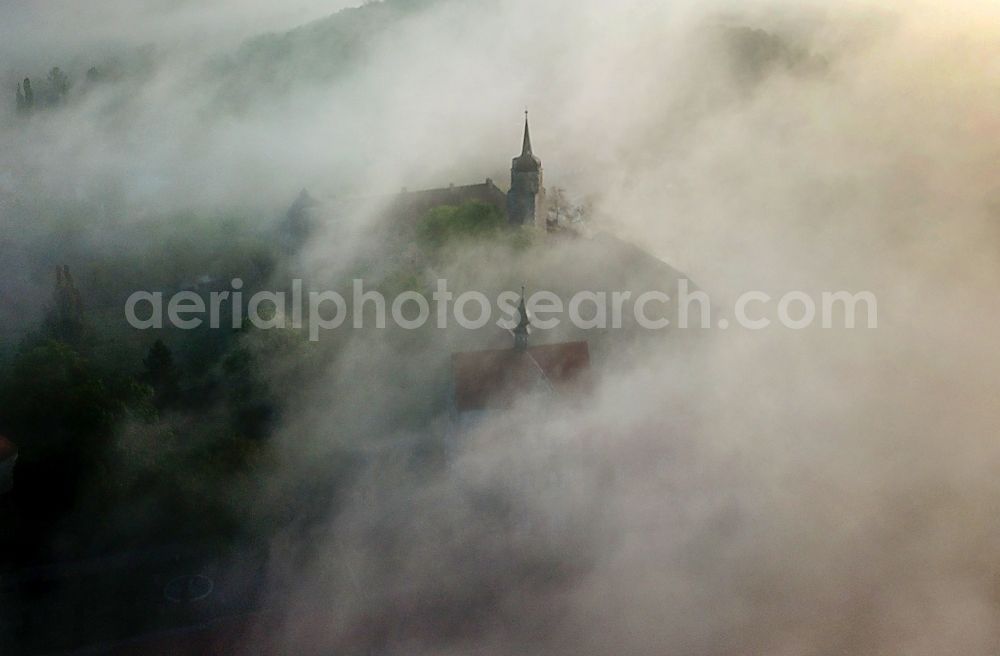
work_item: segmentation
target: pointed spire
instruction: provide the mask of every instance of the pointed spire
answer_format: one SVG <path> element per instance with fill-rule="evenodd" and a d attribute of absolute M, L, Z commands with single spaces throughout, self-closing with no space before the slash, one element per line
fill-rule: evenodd
<path fill-rule="evenodd" d="M 520 317 L 519 322 L 513 331 L 514 335 L 514 346 L 516 350 L 523 351 L 527 349 L 531 326 L 530 321 L 530 317 L 526 307 L 525 294 L 525 289 L 522 285 L 521 292 L 521 298 L 518 306 L 518 310 Z"/>
<path fill-rule="evenodd" d="M 525 109 L 525 121 L 522 151 L 521 156 L 532 156 L 532 150 L 529 128 L 528 117 L 528 111 Z"/>
<path fill-rule="evenodd" d="M 526 172 L 535 173 L 540 171 L 541 167 L 541 161 L 533 155 L 528 119 L 528 112 L 525 110 L 525 120 L 523 141 L 521 154 L 513 159 L 512 164 L 512 168 L 518 172 Z"/>

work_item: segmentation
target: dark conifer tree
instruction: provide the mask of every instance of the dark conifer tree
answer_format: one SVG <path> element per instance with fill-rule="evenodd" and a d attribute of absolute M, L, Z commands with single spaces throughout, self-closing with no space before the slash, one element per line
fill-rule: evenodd
<path fill-rule="evenodd" d="M 48 81 L 54 103 L 58 103 L 63 101 L 69 90 L 70 83 L 68 78 L 64 72 L 58 67 L 54 67 L 50 72 L 48 76 Z"/>
<path fill-rule="evenodd" d="M 30 78 L 25 77 L 23 84 L 24 105 L 25 111 L 31 111 L 34 107 L 34 94 L 31 85 Z"/>
<path fill-rule="evenodd" d="M 143 377 L 144 381 L 154 389 L 154 402 L 157 407 L 165 407 L 176 401 L 179 395 L 179 377 L 172 353 L 162 340 L 157 339 L 151 347 L 143 362 L 145 369 Z"/>

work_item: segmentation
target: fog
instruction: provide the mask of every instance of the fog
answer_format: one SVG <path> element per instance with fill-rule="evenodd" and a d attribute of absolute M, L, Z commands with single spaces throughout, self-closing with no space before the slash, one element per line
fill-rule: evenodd
<path fill-rule="evenodd" d="M 14 325 L 49 287 L 24 272 L 49 271 L 48 248 L 92 248 L 137 248 L 134 226 L 184 212 L 245 215 L 250 222 L 280 216 L 303 186 L 326 201 L 507 178 L 508 159 L 518 153 L 523 108 L 530 109 L 534 150 L 544 163 L 546 182 L 595 205 L 590 229 L 611 231 L 685 272 L 723 308 L 742 292 L 870 290 L 878 296 L 878 329 L 716 330 L 694 341 L 676 331 L 640 343 L 627 359 L 607 358 L 588 399 L 529 399 L 455 436 L 445 467 L 416 472 L 401 452 L 444 429 L 440 416 L 405 430 L 395 416 L 430 412 L 448 350 L 422 344 L 407 353 L 393 338 L 353 334 L 306 379 L 287 361 L 268 365 L 290 404 L 275 437 L 282 463 L 262 485 L 279 502 L 335 450 L 353 448 L 368 459 L 344 505 L 305 539 L 294 532 L 271 546 L 272 605 L 282 618 L 273 642 L 298 654 L 368 646 L 390 654 L 990 654 L 998 641 L 999 484 L 996 479 L 1000 350 L 995 346 L 1000 240 L 1000 10 L 992 2 L 679 2 L 627 1 L 394 2 L 394 16 L 334 67 L 339 51 L 319 28 L 304 28 L 274 52 L 249 37 L 264 31 L 281 32 L 340 8 L 340 3 L 298 2 L 278 8 L 247 0 L 230 0 L 207 8 L 197 4 L 99 2 L 81 19 L 75 2 L 12 3 L 0 30 L 9 101 L 0 108 L 0 295 Z M 111 56 L 125 63 L 118 78 L 87 88 L 75 83 L 65 104 L 21 118 L 12 111 L 15 80 L 61 66 L 76 80 Z M 345 249 L 332 231 L 319 231 L 295 265 L 318 281 L 333 280 Z M 467 253 L 454 263 L 456 274 L 510 280 L 503 261 Z M 528 284 L 572 284 L 589 263 L 578 260 L 564 278 Z M 557 245 L 528 255 L 568 260 Z M 363 232 L 369 214 L 344 216 Z"/>
<path fill-rule="evenodd" d="M 106 49 L 150 45 L 172 48 L 182 47 L 202 50 L 267 31 L 286 30 L 351 5 L 343 0 L 300 0 L 278 4 L 255 0 L 225 0 L 207 4 L 184 0 L 99 0 L 82 5 L 68 0 L 7 0 L 4 5 L 3 52 L 5 62 L 23 65 L 38 64 L 37 59 L 82 55 Z"/>

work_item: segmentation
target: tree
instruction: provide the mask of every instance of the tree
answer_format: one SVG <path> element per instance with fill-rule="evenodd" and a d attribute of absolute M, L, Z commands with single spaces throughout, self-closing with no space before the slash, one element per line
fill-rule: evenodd
<path fill-rule="evenodd" d="M 162 340 L 157 339 L 151 347 L 143 362 L 145 370 L 142 378 L 154 391 L 153 403 L 159 408 L 165 407 L 175 402 L 179 395 L 179 377 L 172 353 Z"/>
<path fill-rule="evenodd" d="M 506 224 L 506 219 L 495 206 L 475 201 L 456 206 L 441 206 L 431 209 L 419 222 L 417 228 L 418 239 L 424 247 L 433 250 L 458 241 L 488 238 L 497 234 Z"/>
<path fill-rule="evenodd" d="M 260 370 L 258 359 L 248 347 L 240 343 L 225 358 L 222 363 L 228 397 L 227 399 L 234 430 L 240 435 L 252 439 L 262 439 L 270 433 L 277 415 L 278 408 L 267 383 Z"/>
<path fill-rule="evenodd" d="M 107 433 L 114 421 L 123 411 L 123 403 L 105 383 L 92 366 L 69 346 L 59 341 L 47 341 L 24 349 L 16 356 L 9 379 L 0 394 L 5 422 L 17 437 L 25 460 L 70 456 L 75 457 L 91 452 L 97 438 Z"/>
<path fill-rule="evenodd" d="M 73 281 L 68 265 L 56 266 L 56 283 L 54 293 L 54 302 L 48 315 L 47 320 L 51 334 L 58 340 L 73 345 L 78 345 L 84 333 L 85 324 L 81 296 Z"/>
<path fill-rule="evenodd" d="M 64 72 L 58 67 L 53 67 L 48 76 L 48 82 L 54 96 L 55 102 L 62 102 L 69 91 L 70 83 L 68 78 Z"/>
<path fill-rule="evenodd" d="M 561 188 L 555 187 L 549 192 L 548 215 L 546 223 L 548 228 L 551 229 L 558 226 L 567 220 L 571 207 L 565 196 L 565 191 Z"/>
<path fill-rule="evenodd" d="M 583 222 L 587 214 L 587 209 L 570 201 L 564 189 L 556 187 L 549 192 L 548 199 L 547 228 L 551 230 Z"/>
<path fill-rule="evenodd" d="M 33 110 L 34 106 L 34 95 L 31 84 L 30 78 L 25 77 L 23 84 L 24 106 L 24 111 L 29 112 Z"/>

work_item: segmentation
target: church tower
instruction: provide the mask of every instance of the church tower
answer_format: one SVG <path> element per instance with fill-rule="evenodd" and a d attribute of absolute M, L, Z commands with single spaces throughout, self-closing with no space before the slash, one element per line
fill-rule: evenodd
<path fill-rule="evenodd" d="M 507 208 L 508 220 L 511 225 L 533 225 L 542 229 L 546 226 L 544 212 L 544 194 L 542 165 L 540 159 L 533 156 L 526 110 L 523 141 L 521 154 L 512 160 L 511 185 L 507 197 Z"/>

